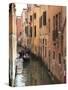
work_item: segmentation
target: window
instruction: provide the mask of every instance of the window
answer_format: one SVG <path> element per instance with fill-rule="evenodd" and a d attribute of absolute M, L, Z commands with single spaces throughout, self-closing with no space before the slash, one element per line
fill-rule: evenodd
<path fill-rule="evenodd" d="M 58 37 L 58 30 L 53 30 L 53 41 L 57 41 L 56 40 Z"/>
<path fill-rule="evenodd" d="M 57 40 L 58 36 L 58 30 L 55 30 L 55 37 Z"/>
<path fill-rule="evenodd" d="M 44 38 L 43 40 L 43 45 L 44 43 Z"/>
<path fill-rule="evenodd" d="M 22 32 L 20 32 L 20 35 L 22 35 Z"/>
<path fill-rule="evenodd" d="M 49 24 L 49 33 L 50 31 L 50 19 L 48 20 Z"/>
<path fill-rule="evenodd" d="M 41 29 L 42 25 L 42 15 L 39 20 L 39 26 Z"/>
<path fill-rule="evenodd" d="M 55 52 L 53 50 L 53 59 L 55 59 Z"/>
<path fill-rule="evenodd" d="M 61 35 L 61 50 L 63 56 L 63 35 Z"/>
<path fill-rule="evenodd" d="M 49 56 L 49 70 L 50 68 L 50 54 L 51 56 L 50 49 L 48 54 Z"/>
<path fill-rule="evenodd" d="M 43 44 L 42 49 L 42 58 L 44 58 L 44 50 L 45 48 Z"/>
<path fill-rule="evenodd" d="M 45 45 L 47 45 L 47 39 L 45 39 Z"/>
<path fill-rule="evenodd" d="M 30 27 L 30 37 L 32 37 L 32 27 Z"/>
<path fill-rule="evenodd" d="M 47 48 L 45 46 L 45 58 L 47 54 Z"/>
<path fill-rule="evenodd" d="M 32 15 L 30 15 L 30 21 L 32 21 Z"/>
<path fill-rule="evenodd" d="M 36 19 L 36 13 L 34 13 L 34 19 Z"/>
<path fill-rule="evenodd" d="M 56 30 L 58 30 L 58 13 L 56 16 Z"/>
<path fill-rule="evenodd" d="M 53 41 L 57 41 L 56 40 L 58 37 L 58 30 L 53 30 L 53 34 L 52 32 L 53 36 Z"/>
<path fill-rule="evenodd" d="M 53 41 L 57 40 L 56 39 L 55 35 L 56 33 L 55 32 L 56 20 L 55 16 L 53 16 L 53 36 L 52 34 L 53 38 Z"/>
<path fill-rule="evenodd" d="M 52 37 L 53 35 L 53 41 L 57 40 L 56 39 L 55 34 L 55 30 L 53 30 L 52 35 L 53 33 Z"/>
<path fill-rule="evenodd" d="M 58 30 L 59 25 L 58 20 L 58 14 L 55 16 L 53 16 L 53 41 L 55 41 L 58 37 L 58 32 L 59 28 Z"/>
<path fill-rule="evenodd" d="M 46 12 L 47 11 L 43 12 L 43 25 L 46 25 Z"/>
<path fill-rule="evenodd" d="M 28 37 L 28 26 L 26 26 L 25 29 L 25 33 Z"/>
<path fill-rule="evenodd" d="M 59 64 L 61 64 L 61 54 L 59 52 Z"/>
<path fill-rule="evenodd" d="M 36 26 L 34 26 L 34 35 L 36 38 Z"/>
<path fill-rule="evenodd" d="M 55 24 L 56 26 L 55 21 L 55 16 L 53 16 L 53 30 L 55 30 Z"/>
<path fill-rule="evenodd" d="M 61 29 L 61 21 L 62 23 L 61 19 L 62 17 L 61 16 L 61 11 L 59 14 L 59 29 Z"/>

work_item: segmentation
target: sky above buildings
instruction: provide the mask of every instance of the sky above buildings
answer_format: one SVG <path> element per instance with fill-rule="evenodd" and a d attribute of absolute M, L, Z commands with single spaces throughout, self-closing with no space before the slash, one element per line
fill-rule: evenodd
<path fill-rule="evenodd" d="M 27 4 L 20 3 L 16 3 L 16 16 L 21 16 L 21 15 L 23 8 L 27 8 Z"/>

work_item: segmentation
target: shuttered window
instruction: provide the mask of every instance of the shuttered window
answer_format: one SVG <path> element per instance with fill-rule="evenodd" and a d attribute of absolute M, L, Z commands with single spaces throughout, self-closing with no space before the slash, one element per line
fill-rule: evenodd
<path fill-rule="evenodd" d="M 36 26 L 34 26 L 34 35 L 36 38 Z"/>
<path fill-rule="evenodd" d="M 39 19 L 39 26 L 41 29 L 42 25 L 42 15 Z"/>
<path fill-rule="evenodd" d="M 32 15 L 30 15 L 30 21 L 32 21 Z"/>
<path fill-rule="evenodd" d="M 30 37 L 32 37 L 32 27 L 30 27 Z"/>
<path fill-rule="evenodd" d="M 43 25 L 46 25 L 46 12 L 47 11 L 43 12 Z"/>

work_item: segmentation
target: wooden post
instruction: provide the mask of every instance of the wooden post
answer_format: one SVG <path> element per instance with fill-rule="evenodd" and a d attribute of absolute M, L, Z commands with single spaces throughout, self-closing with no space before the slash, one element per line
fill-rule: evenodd
<path fill-rule="evenodd" d="M 15 10 L 16 12 L 15 8 L 15 4 L 14 3 L 10 3 L 9 6 L 9 84 L 10 86 L 14 86 L 15 84 L 15 67 L 16 53 L 16 46 L 17 48 L 16 44 L 17 46 L 16 33 L 16 14 Z"/>

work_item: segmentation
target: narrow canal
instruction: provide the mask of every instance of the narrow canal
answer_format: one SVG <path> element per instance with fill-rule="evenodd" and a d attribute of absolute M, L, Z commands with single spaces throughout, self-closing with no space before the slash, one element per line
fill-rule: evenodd
<path fill-rule="evenodd" d="M 18 65 L 19 63 L 19 67 L 17 69 L 15 82 L 15 86 L 17 87 L 22 86 L 20 87 L 24 86 L 37 85 L 47 85 L 56 83 L 56 81 L 53 81 L 49 75 L 48 72 L 47 68 L 45 66 L 42 61 L 36 58 L 31 56 L 30 59 L 31 60 L 25 61 L 23 62 L 22 58 L 20 61 L 19 59 Z"/>

